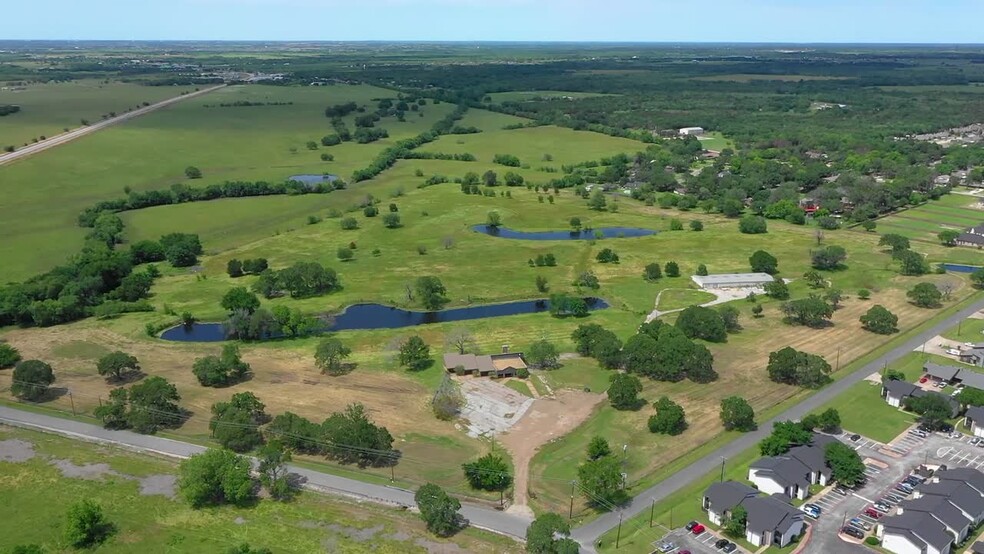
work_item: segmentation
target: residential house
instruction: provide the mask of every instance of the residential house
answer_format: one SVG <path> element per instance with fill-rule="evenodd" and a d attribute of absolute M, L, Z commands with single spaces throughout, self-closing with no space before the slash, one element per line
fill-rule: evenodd
<path fill-rule="evenodd" d="M 953 543 L 953 537 L 946 530 L 944 525 L 927 513 L 921 512 L 912 512 L 904 514 L 887 517 L 881 520 L 876 529 L 876 535 L 881 541 L 881 547 L 895 554 L 950 554 Z"/>
<path fill-rule="evenodd" d="M 885 398 L 886 402 L 891 406 L 899 408 L 903 407 L 905 399 L 914 395 L 915 391 L 922 390 L 916 384 L 898 380 L 888 380 L 883 386 L 881 395 Z"/>
<path fill-rule="evenodd" d="M 794 447 L 784 455 L 771 457 L 764 457 L 750 464 L 748 478 L 759 490 L 769 494 L 784 494 L 792 498 L 805 499 L 809 494 L 809 487 L 814 484 L 825 486 L 831 477 L 831 470 L 826 466 L 824 446 L 832 438 L 816 435 L 813 444 Z"/>
<path fill-rule="evenodd" d="M 790 504 L 790 497 L 779 494 L 769 496 L 760 496 L 748 499 L 741 505 L 747 510 L 746 531 L 746 540 L 756 546 L 769 546 L 784 547 L 790 543 L 803 532 L 805 526 L 804 521 L 805 513 Z"/>
<path fill-rule="evenodd" d="M 932 362 L 924 364 L 923 371 L 926 376 L 938 382 L 942 381 L 948 384 L 952 382 L 956 378 L 960 371 L 960 368 L 954 366 L 938 364 Z"/>
<path fill-rule="evenodd" d="M 956 242 L 957 245 L 978 247 L 984 246 L 984 224 L 976 226 L 967 229 L 957 237 Z"/>
<path fill-rule="evenodd" d="M 974 436 L 979 437 L 984 437 L 984 407 L 978 406 L 970 406 L 965 413 L 967 423 L 970 427 Z"/>
<path fill-rule="evenodd" d="M 959 361 L 977 366 L 984 366 L 984 343 L 977 343 L 972 347 L 962 349 L 959 355 Z M 969 383 L 964 383 L 969 386 L 973 386 L 976 388 L 984 388 L 984 376 L 981 376 L 982 378 L 981 386 L 974 385 Z M 967 374 L 971 372 L 963 372 Z"/>
<path fill-rule="evenodd" d="M 978 541 L 973 544 L 970 550 L 972 554 L 984 554 L 984 542 Z"/>
<path fill-rule="evenodd" d="M 722 525 L 733 509 L 759 494 L 757 490 L 747 485 L 733 481 L 725 481 L 712 484 L 704 493 L 701 507 L 707 512 L 709 521 L 716 525 Z"/>
<path fill-rule="evenodd" d="M 528 368 L 521 353 L 511 353 L 505 352 L 501 354 L 485 355 L 463 354 L 444 354 L 443 360 L 446 371 L 466 375 L 505 377 L 515 376 L 518 370 Z"/>

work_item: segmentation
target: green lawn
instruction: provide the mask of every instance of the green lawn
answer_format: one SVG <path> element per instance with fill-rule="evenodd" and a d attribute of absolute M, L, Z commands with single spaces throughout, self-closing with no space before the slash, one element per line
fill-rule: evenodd
<path fill-rule="evenodd" d="M 727 148 L 734 148 L 734 142 L 718 132 L 710 132 L 699 138 L 702 146 L 707 150 L 717 151 L 719 152 Z"/>
<path fill-rule="evenodd" d="M 958 326 L 951 329 L 941 335 L 945 338 L 962 342 L 970 342 L 977 343 L 984 342 L 984 319 L 965 319 Z"/>
<path fill-rule="evenodd" d="M 840 414 L 843 428 L 883 443 L 888 443 L 915 421 L 915 417 L 887 404 L 881 396 L 881 385 L 863 381 L 853 386 L 823 408 L 836 408 Z"/>
<path fill-rule="evenodd" d="M 963 228 L 979 224 L 984 218 L 984 213 L 975 207 L 980 205 L 978 199 L 967 195 L 951 194 L 941 198 L 878 220 L 877 231 L 882 234 L 894 232 L 915 239 L 938 242 L 937 234 L 944 229 Z"/>
<path fill-rule="evenodd" d="M 525 381 L 514 380 L 510 379 L 503 384 L 507 387 L 525 396 L 530 397 L 534 397 L 529 387 Z"/>
<path fill-rule="evenodd" d="M 690 306 L 699 305 L 714 300 L 716 296 L 707 292 L 694 289 L 674 289 L 666 289 L 661 293 L 659 303 L 657 307 L 660 311 L 665 311 L 685 308 Z"/>
<path fill-rule="evenodd" d="M 449 539 L 439 539 L 427 533 L 418 517 L 408 512 L 304 492 L 293 502 L 281 503 L 265 499 L 248 508 L 219 507 L 193 510 L 179 499 L 141 493 L 138 478 L 154 475 L 175 475 L 178 469 L 173 462 L 55 436 L 0 426 L 0 440 L 18 439 L 34 444 L 35 458 L 19 463 L 0 462 L 0 492 L 7 506 L 17 506 L 0 519 L 0 547 L 34 543 L 44 546 L 49 553 L 73 552 L 62 539 L 68 506 L 84 498 L 98 503 L 118 530 L 105 544 L 91 551 L 105 553 L 154 552 L 162 548 L 173 553 L 221 552 L 247 541 L 255 547 L 267 547 L 276 552 L 316 553 L 325 551 L 344 552 L 422 553 L 439 549 L 485 552 L 520 552 L 520 546 L 508 539 L 469 528 Z M 103 463 L 122 475 L 105 475 L 91 479 L 65 477 L 52 463 L 66 460 L 76 465 Z"/>
<path fill-rule="evenodd" d="M 165 86 L 157 87 L 111 81 L 93 80 L 74 80 L 65 82 L 52 81 L 44 83 L 36 82 L 21 86 L 7 86 L 0 90 L 0 105 L 11 104 L 21 106 L 20 112 L 0 118 L 0 148 L 10 145 L 19 147 L 41 136 L 50 137 L 81 126 L 83 118 L 95 124 L 112 111 L 118 114 L 140 107 L 144 102 L 155 103 L 194 89 L 187 86 Z"/>

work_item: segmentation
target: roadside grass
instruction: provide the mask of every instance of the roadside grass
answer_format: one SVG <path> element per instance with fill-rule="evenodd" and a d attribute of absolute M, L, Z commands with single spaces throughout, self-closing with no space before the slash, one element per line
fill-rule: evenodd
<path fill-rule="evenodd" d="M 243 543 L 285 551 L 303 553 L 323 552 L 328 544 L 332 551 L 401 553 L 461 548 L 470 552 L 521 552 L 521 547 L 508 538 L 468 528 L 449 539 L 440 539 L 427 533 L 420 518 L 406 511 L 304 492 L 287 504 L 265 499 L 249 508 L 222 507 L 193 510 L 179 499 L 140 493 L 138 482 L 126 476 L 176 475 L 178 466 L 171 461 L 20 429 L 0 427 L 0 440 L 19 439 L 34 443 L 38 455 L 23 463 L 0 463 L 4 478 L 0 480 L 0 491 L 8 505 L 18 507 L 0 520 L 0 534 L 5 545 L 36 543 L 54 552 L 69 551 L 63 541 L 65 513 L 71 504 L 85 497 L 98 503 L 118 531 L 97 550 L 105 553 L 152 551 L 166 544 L 168 553 L 220 552 Z M 105 463 L 124 476 L 105 475 L 95 479 L 65 478 L 50 460 L 66 459 L 76 463 Z"/>
<path fill-rule="evenodd" d="M 970 342 L 977 343 L 984 342 L 984 319 L 979 319 L 972 318 L 964 320 L 958 327 L 953 328 L 942 334 L 943 337 L 952 340 L 963 342 Z"/>
<path fill-rule="evenodd" d="M 659 304 L 656 308 L 662 311 L 681 309 L 691 306 L 698 305 L 714 300 L 716 296 L 710 293 L 704 291 L 693 289 L 668 288 L 663 291 L 660 296 Z"/>
<path fill-rule="evenodd" d="M 867 381 L 860 381 L 822 409 L 833 408 L 839 412 L 843 428 L 848 431 L 857 433 L 883 443 L 888 443 L 915 421 L 915 417 L 911 414 L 888 405 L 881 396 L 881 385 Z"/>
<path fill-rule="evenodd" d="M 70 130 L 80 127 L 83 119 L 95 124 L 102 120 L 102 116 L 114 111 L 119 115 L 142 106 L 143 101 L 151 104 L 195 90 L 189 86 L 154 87 L 114 81 L 106 82 L 94 79 L 38 82 L 16 86 L 8 86 L 0 91 L 0 104 L 11 104 L 21 106 L 21 111 L 0 119 L 0 148 L 10 145 L 20 147 L 42 136 L 49 138 L 64 132 L 65 127 Z"/>

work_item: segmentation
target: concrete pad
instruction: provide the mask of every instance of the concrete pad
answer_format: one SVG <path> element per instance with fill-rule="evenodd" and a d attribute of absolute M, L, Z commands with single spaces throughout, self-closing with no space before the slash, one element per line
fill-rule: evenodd
<path fill-rule="evenodd" d="M 467 435 L 474 437 L 499 434 L 509 429 L 520 420 L 535 400 L 487 378 L 466 377 L 457 379 L 461 386 L 461 391 L 467 401 L 459 416 L 467 421 Z"/>

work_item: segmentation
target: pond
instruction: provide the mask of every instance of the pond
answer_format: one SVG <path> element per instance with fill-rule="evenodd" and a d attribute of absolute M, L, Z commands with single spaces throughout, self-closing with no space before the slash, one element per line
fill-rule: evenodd
<path fill-rule="evenodd" d="M 598 232 L 604 238 L 622 238 L 639 237 L 653 235 L 658 232 L 649 229 L 622 227 L 607 227 L 595 229 L 583 229 L 579 231 L 570 230 L 531 232 L 517 231 L 502 227 L 491 227 L 483 224 L 471 226 L 473 231 L 501 238 L 524 240 L 592 240 L 598 238 Z"/>
<path fill-rule="evenodd" d="M 961 273 L 971 273 L 982 268 L 979 266 L 974 266 L 959 264 L 955 264 L 945 263 L 940 265 L 942 265 L 946 271 L 949 271 Z"/>
<path fill-rule="evenodd" d="M 455 308 L 434 312 L 423 312 L 411 311 L 379 304 L 358 304 L 350 306 L 333 318 L 330 325 L 323 330 L 328 331 L 390 329 L 408 327 L 419 325 L 533 313 L 545 312 L 549 310 L 550 300 L 543 299 Z M 179 325 L 168 329 L 161 334 L 160 338 L 171 341 L 194 342 L 218 342 L 228 339 L 225 323 L 195 323 L 189 326 Z M 590 311 L 608 308 L 609 306 L 602 298 L 584 298 Z"/>
<path fill-rule="evenodd" d="M 333 182 L 340 178 L 336 175 L 328 174 L 298 174 L 287 177 L 287 181 L 297 181 L 309 185 L 315 185 L 326 182 Z"/>

